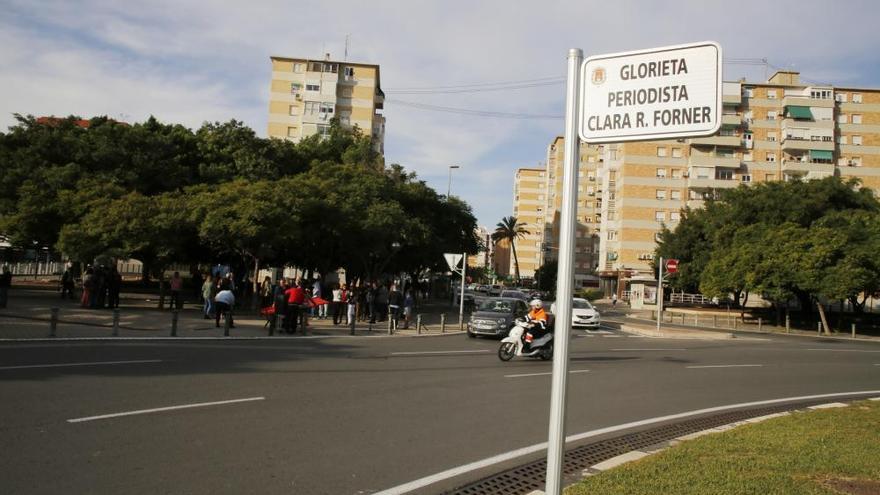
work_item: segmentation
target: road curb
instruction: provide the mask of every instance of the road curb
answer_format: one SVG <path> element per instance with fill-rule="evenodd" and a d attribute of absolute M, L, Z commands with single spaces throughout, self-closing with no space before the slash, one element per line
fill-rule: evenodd
<path fill-rule="evenodd" d="M 658 331 L 654 328 L 634 325 L 621 324 L 620 330 L 626 333 L 645 337 L 664 338 L 690 339 L 703 340 L 725 340 L 737 338 L 731 333 L 719 332 L 708 330 L 693 330 L 667 329 Z"/>

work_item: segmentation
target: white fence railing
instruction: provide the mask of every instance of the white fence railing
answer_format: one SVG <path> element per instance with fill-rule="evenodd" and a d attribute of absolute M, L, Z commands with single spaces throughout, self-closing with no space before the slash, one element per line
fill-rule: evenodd
<path fill-rule="evenodd" d="M 691 304 L 709 304 L 712 302 L 711 298 L 708 298 L 700 294 L 672 293 L 670 296 L 670 303 Z"/>

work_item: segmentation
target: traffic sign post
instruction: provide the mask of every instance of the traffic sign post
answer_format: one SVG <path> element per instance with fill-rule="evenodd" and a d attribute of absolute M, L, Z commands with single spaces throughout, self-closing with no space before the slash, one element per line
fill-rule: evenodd
<path fill-rule="evenodd" d="M 679 260 L 677 259 L 668 259 L 665 264 L 666 271 L 671 274 L 677 272 Z"/>
<path fill-rule="evenodd" d="M 561 495 L 565 432 L 565 407 L 567 391 L 568 345 L 570 338 L 577 201 L 577 180 L 579 160 L 579 139 L 589 143 L 609 143 L 706 136 L 714 134 L 720 129 L 722 108 L 721 76 L 722 58 L 721 47 L 714 41 L 631 52 L 594 56 L 583 61 L 583 52 L 579 49 L 569 49 L 566 92 L 565 139 L 558 267 L 555 335 L 545 493 L 552 495 Z M 662 306 L 662 277 L 664 266 L 661 258 L 659 267 L 658 292 L 658 331 L 660 326 Z"/>

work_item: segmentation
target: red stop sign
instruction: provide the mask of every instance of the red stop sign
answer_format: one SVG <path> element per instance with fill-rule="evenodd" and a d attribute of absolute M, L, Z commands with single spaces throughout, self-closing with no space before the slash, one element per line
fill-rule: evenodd
<path fill-rule="evenodd" d="M 668 259 L 665 263 L 665 267 L 668 273 L 676 273 L 677 271 L 679 260 L 677 259 Z"/>

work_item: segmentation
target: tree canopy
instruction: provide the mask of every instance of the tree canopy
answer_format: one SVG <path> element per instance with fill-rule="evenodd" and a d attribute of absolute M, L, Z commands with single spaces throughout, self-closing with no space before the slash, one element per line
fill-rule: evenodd
<path fill-rule="evenodd" d="M 140 259 L 157 272 L 169 262 L 219 262 L 289 264 L 326 273 L 341 267 L 354 276 L 374 277 L 384 272 L 414 271 L 443 266 L 442 252 L 476 252 L 479 242 L 474 233 L 476 221 L 469 206 L 461 201 L 442 201 L 435 191 L 399 165 L 385 166 L 368 137 L 332 122 L 329 137 L 309 137 L 296 144 L 284 140 L 260 138 L 241 122 L 207 123 L 194 131 L 179 125 L 163 124 L 153 118 L 129 126 L 100 116 L 85 122 L 75 117 L 52 119 L 16 116 L 19 123 L 0 135 L 0 231 L 17 247 L 51 247 L 78 261 L 89 261 L 100 254 Z"/>
<path fill-rule="evenodd" d="M 737 304 L 750 293 L 756 293 L 780 305 L 796 297 L 806 308 L 819 298 L 830 300 L 849 299 L 858 312 L 864 307 L 865 298 L 880 289 L 880 204 L 869 189 L 860 187 L 857 180 L 844 181 L 835 176 L 819 180 L 766 183 L 724 191 L 718 200 L 709 200 L 703 210 L 685 210 L 681 223 L 673 230 L 663 229 L 655 256 L 680 259 L 679 274 L 670 278 L 670 284 L 680 290 L 722 297 L 732 293 Z"/>

